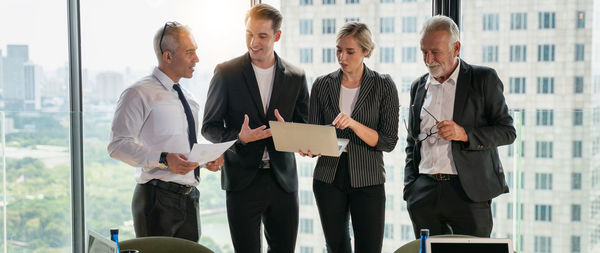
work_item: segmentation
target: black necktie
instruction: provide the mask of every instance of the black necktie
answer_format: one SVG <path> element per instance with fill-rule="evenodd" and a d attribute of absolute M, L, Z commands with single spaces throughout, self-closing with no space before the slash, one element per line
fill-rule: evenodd
<path fill-rule="evenodd" d="M 183 106 L 187 121 L 188 127 L 188 139 L 190 147 L 191 150 L 196 141 L 197 143 L 195 124 L 191 109 L 187 101 L 184 96 L 179 84 L 174 84 L 173 89 L 177 91 L 178 95 L 179 98 Z M 199 167 L 197 167 L 194 171 L 194 175 L 197 181 L 199 181 Z"/>

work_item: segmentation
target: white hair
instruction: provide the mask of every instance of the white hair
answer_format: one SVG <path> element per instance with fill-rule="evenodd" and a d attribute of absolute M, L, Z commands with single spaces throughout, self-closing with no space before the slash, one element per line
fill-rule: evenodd
<path fill-rule="evenodd" d="M 457 24 L 450 18 L 446 16 L 441 15 L 437 15 L 430 18 L 424 22 L 421 32 L 420 31 L 421 36 L 421 40 L 426 36 L 433 32 L 438 31 L 444 31 L 448 32 L 449 36 L 449 50 L 452 50 L 454 46 L 459 40 L 459 30 Z"/>

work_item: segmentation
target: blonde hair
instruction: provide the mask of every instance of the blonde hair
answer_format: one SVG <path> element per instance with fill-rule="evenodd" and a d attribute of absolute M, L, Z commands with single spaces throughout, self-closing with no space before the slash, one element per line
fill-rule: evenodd
<path fill-rule="evenodd" d="M 336 37 L 336 42 L 338 42 L 343 38 L 347 36 L 352 36 L 358 43 L 363 51 L 367 51 L 369 53 L 364 57 L 370 57 L 375 47 L 375 44 L 372 39 L 372 35 L 369 29 L 366 24 L 358 22 L 349 22 L 344 24 L 338 33 Z"/>

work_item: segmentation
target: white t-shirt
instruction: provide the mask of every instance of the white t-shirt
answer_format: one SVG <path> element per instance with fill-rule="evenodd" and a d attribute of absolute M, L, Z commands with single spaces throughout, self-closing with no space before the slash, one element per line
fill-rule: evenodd
<path fill-rule="evenodd" d="M 339 105 L 340 111 L 349 116 L 350 116 L 355 106 L 358 96 L 360 88 L 360 86 L 355 88 L 347 88 L 341 84 Z"/>
<path fill-rule="evenodd" d="M 266 69 L 261 68 L 253 64 L 252 65 L 260 92 L 262 103 L 265 114 L 267 113 L 267 109 L 269 105 L 270 100 L 273 86 L 275 65 L 272 66 Z M 264 151 L 262 160 L 269 160 L 268 152 L 266 146 Z"/>

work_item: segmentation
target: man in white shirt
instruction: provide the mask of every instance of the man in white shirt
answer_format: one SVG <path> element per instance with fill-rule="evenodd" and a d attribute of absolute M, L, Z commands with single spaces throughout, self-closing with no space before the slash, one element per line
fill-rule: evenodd
<path fill-rule="evenodd" d="M 199 193 L 196 187 L 199 182 L 199 163 L 188 161 L 185 154 L 189 153 L 193 144 L 197 142 L 198 117 L 199 105 L 188 91 L 182 88 L 178 83 L 181 78 L 192 78 L 195 64 L 199 61 L 196 52 L 197 46 L 188 27 L 175 22 L 167 22 L 154 36 L 154 48 L 158 61 L 158 67 L 154 69 L 152 75 L 145 77 L 124 91 L 118 101 L 112 125 L 111 141 L 108 146 L 109 155 L 114 158 L 137 168 L 135 179 L 137 183 L 132 202 L 132 210 L 136 237 L 153 236 L 169 236 L 182 238 L 197 242 L 200 236 Z M 218 171 L 223 163 L 222 157 L 205 165 L 210 171 Z"/>
<path fill-rule="evenodd" d="M 238 139 L 237 143 L 225 153 L 225 162 L 222 172 L 222 188 L 227 191 L 227 206 L 228 220 L 234 248 L 236 252 L 259 253 L 261 246 L 261 223 L 264 224 L 265 237 L 269 245 L 269 252 L 285 253 L 294 251 L 298 225 L 298 180 L 294 154 L 275 150 L 268 125 L 270 120 L 282 120 L 306 123 L 308 115 L 308 90 L 305 76 L 303 71 L 280 58 L 274 51 L 274 43 L 280 39 L 282 18 L 278 10 L 266 4 L 257 4 L 246 14 L 246 41 L 248 50 L 246 54 L 216 66 L 207 97 L 202 128 L 202 133 L 205 138 L 213 142 L 222 142 Z"/>
<path fill-rule="evenodd" d="M 412 221 L 415 235 L 418 239 L 420 229 L 429 229 L 431 235 L 453 233 L 489 237 L 492 229 L 491 200 L 498 195 L 508 192 L 503 169 L 498 155 L 497 146 L 511 144 L 517 136 L 503 94 L 503 85 L 495 71 L 491 68 L 471 65 L 458 57 L 460 50 L 459 33 L 457 25 L 450 18 L 443 16 L 435 16 L 425 21 L 421 35 L 421 48 L 426 66 L 430 71 L 412 83 L 406 154 L 404 198 Z"/>

